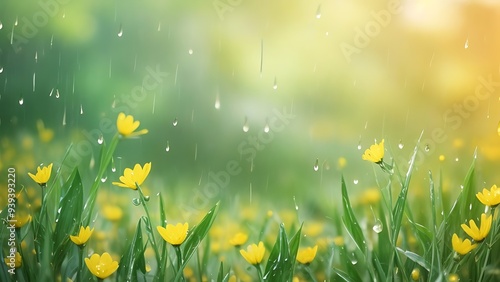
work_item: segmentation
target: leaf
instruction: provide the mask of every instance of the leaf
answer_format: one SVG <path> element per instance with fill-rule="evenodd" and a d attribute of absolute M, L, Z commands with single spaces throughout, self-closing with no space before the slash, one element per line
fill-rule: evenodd
<path fill-rule="evenodd" d="M 293 274 L 293 266 L 295 262 L 298 246 L 300 242 L 300 230 L 296 233 L 294 237 L 290 242 L 293 248 L 291 251 L 289 245 L 284 226 L 284 224 L 280 224 L 279 233 L 273 248 L 268 259 L 265 269 L 264 276 L 264 280 L 277 281 L 290 281 Z M 292 253 L 295 255 L 292 258 Z"/>
<path fill-rule="evenodd" d="M 345 229 L 346 227 L 348 233 L 354 241 L 358 249 L 365 254 L 367 253 L 367 248 L 365 239 L 363 233 L 359 224 L 355 216 L 351 206 L 344 178 L 342 175 L 341 177 L 342 200 L 343 206 L 343 210 L 344 212 L 342 218 L 344 223 Z"/>
<path fill-rule="evenodd" d="M 54 255 L 53 259 L 54 267 L 57 271 L 59 269 L 68 251 L 69 245 L 71 242 L 69 238 L 78 228 L 80 226 L 83 207 L 83 187 L 78 169 L 76 167 L 72 174 L 64 186 L 69 186 L 66 193 L 61 200 L 59 204 L 58 213 L 56 220 L 56 225 L 53 236 L 53 243 Z"/>
<path fill-rule="evenodd" d="M 186 240 L 183 244 L 182 250 L 183 256 L 183 262 L 174 280 L 179 282 L 183 274 L 183 270 L 187 264 L 188 264 L 189 260 L 196 250 L 198 246 L 207 234 L 213 223 L 218 213 L 219 206 L 220 202 L 216 202 L 218 203 L 209 211 L 198 225 L 191 231 Z"/>
<path fill-rule="evenodd" d="M 399 248 L 397 248 L 398 250 L 408 258 L 421 266 L 428 271 L 430 271 L 430 266 L 426 260 L 424 258 L 417 254 L 409 251 L 405 251 Z"/>
<path fill-rule="evenodd" d="M 144 256 L 145 247 L 143 243 L 141 223 L 141 219 L 139 219 L 136 230 L 135 234 L 131 242 L 122 256 L 120 260 L 120 264 L 117 273 L 117 279 L 125 281 L 137 281 L 137 270 L 139 270 L 143 273 L 146 273 L 146 266 Z"/>

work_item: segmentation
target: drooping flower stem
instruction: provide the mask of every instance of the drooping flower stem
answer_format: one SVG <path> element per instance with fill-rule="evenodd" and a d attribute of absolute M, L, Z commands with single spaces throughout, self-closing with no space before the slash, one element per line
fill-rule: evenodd
<path fill-rule="evenodd" d="M 145 221 L 147 230 L 149 231 L 147 233 L 153 249 L 154 251 L 158 269 L 158 281 L 163 281 L 164 279 L 164 268 L 157 245 L 155 237 L 153 234 L 153 230 L 151 222 L 151 218 L 147 204 L 147 200 L 148 201 L 144 195 L 142 190 L 140 186 L 136 182 L 137 189 L 139 193 L 141 203 L 143 207 L 146 214 L 146 219 Z"/>

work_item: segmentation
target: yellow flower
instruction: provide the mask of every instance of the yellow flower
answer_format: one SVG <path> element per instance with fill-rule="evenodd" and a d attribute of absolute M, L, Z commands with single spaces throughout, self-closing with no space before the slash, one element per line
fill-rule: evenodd
<path fill-rule="evenodd" d="M 51 175 L 51 172 L 53 164 L 52 163 L 47 166 L 42 168 L 40 166 L 37 168 L 37 172 L 35 175 L 31 173 L 28 173 L 29 176 L 36 182 L 41 186 L 45 186 L 49 179 Z"/>
<path fill-rule="evenodd" d="M 305 248 L 306 249 L 301 249 L 298 251 L 296 259 L 301 263 L 303 264 L 307 264 L 311 263 L 314 259 L 316 255 L 318 247 L 316 244 L 313 248 L 309 247 Z"/>
<path fill-rule="evenodd" d="M 420 278 L 420 270 L 418 268 L 414 268 L 411 273 L 411 279 L 414 281 L 418 281 Z"/>
<path fill-rule="evenodd" d="M 90 272 L 97 277 L 101 279 L 105 279 L 114 273 L 118 268 L 118 262 L 112 259 L 109 253 L 105 252 L 101 256 L 97 254 L 93 254 L 90 258 L 85 258 L 85 262 Z"/>
<path fill-rule="evenodd" d="M 126 188 L 130 188 L 136 190 L 138 185 L 142 185 L 149 173 L 151 169 L 151 161 L 142 167 L 138 164 L 135 165 L 133 170 L 129 168 L 125 168 L 123 176 L 118 179 L 122 182 L 112 182 L 112 184 L 118 186 Z"/>
<path fill-rule="evenodd" d="M 377 164 L 381 163 L 383 161 L 384 153 L 384 139 L 378 144 L 371 145 L 369 149 L 365 150 L 364 154 L 362 155 L 362 159 L 365 160 L 370 161 Z"/>
<path fill-rule="evenodd" d="M 254 244 L 247 246 L 247 250 L 240 250 L 240 253 L 249 264 L 255 265 L 259 264 L 262 260 L 264 256 L 265 252 L 265 248 L 263 243 L 261 240 L 258 245 Z"/>
<path fill-rule="evenodd" d="M 240 232 L 239 232 L 233 236 L 229 241 L 229 243 L 233 246 L 238 247 L 244 244 L 248 239 L 248 235 L 244 233 Z"/>
<path fill-rule="evenodd" d="M 453 273 L 454 274 L 450 274 L 448 277 L 448 281 L 451 282 L 458 282 L 460 281 L 460 277 L 457 274 Z"/>
<path fill-rule="evenodd" d="M 122 209 L 118 206 L 112 205 L 105 205 L 102 211 L 103 217 L 110 221 L 118 221 L 122 218 L 123 214 L 123 213 Z"/>
<path fill-rule="evenodd" d="M 125 115 L 123 112 L 118 115 L 117 122 L 117 128 L 120 135 L 124 137 L 132 137 L 142 135 L 148 133 L 148 129 L 139 130 L 141 131 L 134 132 L 139 126 L 140 125 L 140 121 L 134 121 L 134 117 L 131 115 Z"/>
<path fill-rule="evenodd" d="M 22 258 L 19 252 L 15 252 L 15 257 L 9 257 L 13 254 L 9 254 L 5 259 L 4 257 L 4 261 L 8 267 L 13 268 L 13 267 L 17 268 L 21 267 L 22 263 Z"/>
<path fill-rule="evenodd" d="M 465 223 L 461 225 L 462 229 L 472 238 L 477 242 L 481 242 L 488 234 L 490 230 L 492 221 L 492 215 L 491 215 L 487 217 L 485 213 L 484 212 L 481 216 L 481 222 L 480 227 L 479 229 L 473 220 L 469 220 L 469 225 L 468 227 Z"/>
<path fill-rule="evenodd" d="M 483 193 L 479 192 L 475 195 L 481 203 L 487 206 L 494 207 L 496 207 L 499 203 L 500 205 L 500 189 L 499 187 L 498 189 L 496 185 L 494 185 L 489 189 L 491 190 L 487 190 L 485 187 L 482 192 Z"/>
<path fill-rule="evenodd" d="M 93 227 L 91 230 L 89 226 L 88 226 L 84 228 L 82 225 L 80 228 L 79 234 L 76 236 L 70 235 L 70 237 L 71 241 L 77 245 L 84 245 L 88 240 L 92 234 L 94 230 Z"/>
<path fill-rule="evenodd" d="M 16 214 L 13 220 L 16 228 L 20 228 L 24 226 L 26 224 L 31 221 L 32 218 L 31 215 L 23 213 L 24 212 L 16 212 Z"/>
<path fill-rule="evenodd" d="M 467 254 L 468 253 L 478 245 L 476 244 L 472 244 L 470 240 L 468 239 L 462 240 L 458 237 L 456 233 L 454 233 L 452 237 L 452 246 L 454 250 L 455 251 L 460 254 L 463 255 Z"/>
<path fill-rule="evenodd" d="M 49 129 L 45 128 L 44 123 L 41 119 L 37 120 L 37 128 L 39 135 L 40 140 L 45 143 L 49 142 L 53 139 L 54 135 L 54 131 L 51 129 Z"/>
<path fill-rule="evenodd" d="M 160 234 L 163 239 L 167 242 L 174 246 L 177 246 L 182 244 L 186 238 L 187 237 L 188 227 L 188 223 L 183 223 L 185 224 L 178 223 L 177 225 L 169 224 L 167 224 L 166 228 L 165 228 L 161 226 L 157 226 L 157 230 Z"/>

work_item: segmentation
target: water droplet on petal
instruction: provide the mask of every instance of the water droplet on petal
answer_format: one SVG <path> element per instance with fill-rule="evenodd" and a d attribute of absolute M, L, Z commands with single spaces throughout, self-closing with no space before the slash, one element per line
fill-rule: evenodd
<path fill-rule="evenodd" d="M 132 201 L 133 205 L 138 206 L 141 204 L 141 200 L 137 198 L 133 198 Z"/>
<path fill-rule="evenodd" d="M 177 126 L 178 122 L 178 120 L 179 119 L 175 118 L 172 123 L 174 127 Z"/>
<path fill-rule="evenodd" d="M 314 171 L 318 171 L 319 169 L 319 159 L 317 158 L 315 162 L 313 167 Z"/>

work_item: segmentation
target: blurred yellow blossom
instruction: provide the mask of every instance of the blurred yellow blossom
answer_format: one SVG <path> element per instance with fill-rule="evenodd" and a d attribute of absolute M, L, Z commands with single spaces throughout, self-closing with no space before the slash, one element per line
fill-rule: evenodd
<path fill-rule="evenodd" d="M 471 219 L 469 222 L 469 227 L 465 224 L 461 224 L 462 229 L 473 239 L 477 242 L 481 242 L 488 234 L 491 228 L 492 220 L 492 215 L 487 216 L 485 213 L 482 213 L 480 227 L 478 228 L 474 221 Z"/>
<path fill-rule="evenodd" d="M 22 263 L 22 258 L 19 252 L 16 252 L 15 255 L 15 257 L 6 257 L 4 260 L 7 266 L 12 267 L 18 268 L 21 267 Z"/>
<path fill-rule="evenodd" d="M 244 244 L 248 239 L 248 235 L 244 233 L 240 232 L 237 232 L 229 241 L 229 243 L 233 246 L 238 247 Z"/>
<path fill-rule="evenodd" d="M 448 281 L 451 282 L 458 282 L 460 281 L 460 277 L 457 274 L 453 273 L 454 274 L 450 274 L 448 277 Z"/>
<path fill-rule="evenodd" d="M 362 154 L 362 159 L 365 160 L 370 161 L 377 164 L 381 163 L 383 161 L 384 153 L 384 139 L 382 139 L 382 141 L 378 144 L 371 145 L 369 149 L 366 149 L 363 155 Z"/>
<path fill-rule="evenodd" d="M 113 205 L 105 205 L 102 210 L 103 217 L 108 220 L 111 221 L 115 222 L 120 220 L 121 219 L 123 215 L 123 211 L 122 210 L 119 206 Z"/>
<path fill-rule="evenodd" d="M 345 167 L 347 163 L 347 159 L 344 157 L 339 157 L 337 162 L 337 166 L 339 170 L 344 168 Z"/>
<path fill-rule="evenodd" d="M 91 236 L 94 230 L 93 227 L 91 230 L 89 226 L 85 227 L 81 226 L 79 231 L 78 235 L 75 236 L 71 235 L 70 236 L 71 241 L 77 245 L 80 246 L 85 244 Z"/>
<path fill-rule="evenodd" d="M 97 254 L 93 254 L 90 258 L 85 258 L 85 263 L 92 274 L 100 279 L 104 279 L 108 277 L 114 273 L 119 267 L 118 262 L 113 260 L 110 254 L 105 251 L 101 256 Z"/>
<path fill-rule="evenodd" d="M 163 239 L 167 242 L 174 246 L 177 246 L 182 244 L 186 238 L 187 237 L 188 227 L 188 223 L 183 223 L 185 224 L 178 223 L 177 225 L 169 224 L 167 224 L 166 228 L 165 228 L 161 226 L 157 226 L 157 230 L 160 234 Z"/>
<path fill-rule="evenodd" d="M 134 169 L 126 168 L 125 167 L 124 174 L 118 179 L 122 182 L 112 182 L 112 184 L 121 187 L 128 188 L 136 190 L 138 185 L 140 186 L 144 182 L 148 175 L 151 169 L 151 162 L 144 164 L 144 167 L 142 167 L 138 164 L 134 165 Z"/>
<path fill-rule="evenodd" d="M 42 142 L 47 143 L 51 141 L 53 139 L 54 135 L 54 131 L 51 129 L 49 129 L 45 128 L 43 121 L 40 119 L 38 120 L 37 121 L 37 128 L 39 136 L 39 138 Z"/>
<path fill-rule="evenodd" d="M 299 250 L 296 257 L 297 261 L 298 261 L 303 264 L 307 264 L 311 263 L 314 259 L 316 255 L 318 247 L 316 244 L 313 248 L 309 247 L 300 249 Z"/>
<path fill-rule="evenodd" d="M 122 112 L 123 113 L 119 113 L 117 120 L 117 128 L 120 135 L 124 137 L 130 137 L 142 135 L 148 133 L 148 129 L 143 129 L 139 131 L 135 132 L 135 130 L 139 127 L 140 123 L 140 121 L 134 121 L 134 117 L 131 115 L 126 115 Z"/>
<path fill-rule="evenodd" d="M 37 167 L 37 171 L 35 175 L 31 173 L 28 173 L 29 176 L 36 182 L 41 186 L 44 187 L 50 178 L 53 164 L 52 163 L 47 166 L 42 167 Z"/>
<path fill-rule="evenodd" d="M 24 212 L 16 212 L 15 217 L 11 220 L 15 222 L 14 223 L 16 228 L 20 228 L 24 226 L 26 224 L 30 222 L 32 218 L 31 215 L 28 214 Z"/>
<path fill-rule="evenodd" d="M 472 244 L 470 240 L 468 239 L 462 240 L 458 237 L 456 233 L 454 233 L 452 237 L 452 244 L 453 250 L 462 255 L 464 255 L 468 253 L 478 245 L 476 244 Z"/>
<path fill-rule="evenodd" d="M 420 270 L 418 268 L 414 268 L 411 273 L 411 279 L 414 281 L 418 281 L 420 278 Z"/>
<path fill-rule="evenodd" d="M 262 241 L 257 244 L 259 245 L 253 244 L 247 246 L 247 250 L 240 250 L 240 253 L 249 264 L 255 265 L 259 264 L 262 260 L 264 256 L 265 252 L 265 248 L 263 243 Z"/>

